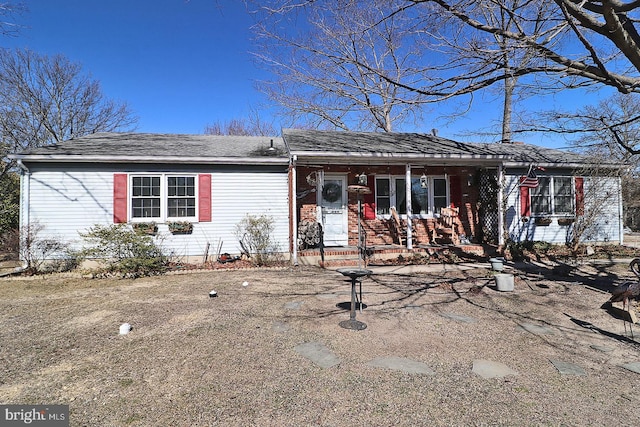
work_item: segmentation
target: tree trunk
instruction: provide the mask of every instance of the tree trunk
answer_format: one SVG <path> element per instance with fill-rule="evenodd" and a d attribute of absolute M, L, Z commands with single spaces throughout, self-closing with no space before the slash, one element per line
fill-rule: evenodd
<path fill-rule="evenodd" d="M 511 143 L 512 132 L 511 131 L 512 110 L 513 98 L 513 94 L 517 79 L 512 76 L 506 78 L 504 82 L 504 102 L 503 107 L 502 130 L 502 136 L 501 143 Z"/>

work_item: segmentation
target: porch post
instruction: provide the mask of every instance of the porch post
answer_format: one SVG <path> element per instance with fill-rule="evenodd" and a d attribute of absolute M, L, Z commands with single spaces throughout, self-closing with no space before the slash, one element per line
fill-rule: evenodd
<path fill-rule="evenodd" d="M 292 249 L 291 260 L 294 266 L 298 266 L 298 260 L 297 219 L 297 175 L 296 162 L 297 156 L 294 155 L 290 165 L 290 173 L 289 177 L 291 181 L 289 186 L 290 190 L 290 217 L 291 225 L 290 234 L 292 237 Z"/>
<path fill-rule="evenodd" d="M 23 263 L 22 268 L 29 268 L 29 261 L 22 256 L 24 252 L 24 242 L 31 240 L 30 213 L 30 202 L 31 196 L 30 192 L 31 176 L 31 172 L 25 164 L 18 158 L 17 163 L 20 168 L 20 194 L 19 198 L 20 202 L 19 210 L 20 240 L 20 260 Z M 27 232 L 27 237 L 22 234 Z"/>
<path fill-rule="evenodd" d="M 498 226 L 498 244 L 499 248 L 504 248 L 505 243 L 504 234 L 504 217 L 505 213 L 504 192 L 504 172 L 502 162 L 498 166 L 498 196 L 497 204 L 498 208 L 498 220 L 497 218 Z"/>
<path fill-rule="evenodd" d="M 622 183 L 621 178 L 619 175 L 617 178 L 617 185 L 618 205 L 618 209 L 619 215 L 618 213 L 619 229 L 619 244 L 622 245 L 624 244 L 624 229 L 625 223 L 624 225 L 625 220 L 624 215 L 623 202 L 621 189 Z"/>
<path fill-rule="evenodd" d="M 413 245 L 412 244 L 412 222 L 411 217 L 412 213 L 411 206 L 411 165 L 406 163 L 405 179 L 406 205 L 407 221 L 406 219 L 407 228 L 406 233 L 407 249 L 411 250 Z"/>

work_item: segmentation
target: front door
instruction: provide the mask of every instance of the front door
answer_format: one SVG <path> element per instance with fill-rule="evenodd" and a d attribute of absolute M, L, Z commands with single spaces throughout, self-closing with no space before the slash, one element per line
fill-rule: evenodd
<path fill-rule="evenodd" d="M 346 185 L 347 181 L 345 176 L 337 176 L 325 175 L 320 198 L 320 203 L 322 214 L 322 222 L 324 234 L 324 246 L 348 246 L 348 221 L 347 198 Z"/>

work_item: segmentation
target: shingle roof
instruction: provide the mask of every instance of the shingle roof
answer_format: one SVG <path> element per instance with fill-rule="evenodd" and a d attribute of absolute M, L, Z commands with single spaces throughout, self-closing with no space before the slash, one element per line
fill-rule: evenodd
<path fill-rule="evenodd" d="M 403 162 L 419 159 L 454 163 L 471 162 L 493 164 L 501 163 L 512 166 L 533 164 L 563 166 L 587 165 L 591 159 L 579 154 L 527 144 L 464 143 L 428 134 L 412 133 L 384 133 L 283 129 L 283 137 L 227 136 L 172 134 L 130 133 L 99 133 L 85 136 L 53 145 L 33 149 L 11 156 L 29 161 L 94 162 L 140 162 L 256 164 L 287 163 L 289 154 L 297 156 L 302 159 L 324 159 L 328 161 L 352 162 L 361 159 Z M 618 167 L 624 166 L 601 159 L 603 165 Z M 272 140 L 274 150 L 270 150 Z"/>
<path fill-rule="evenodd" d="M 90 161 L 119 162 L 126 161 L 163 161 L 193 163 L 202 162 L 206 163 L 216 161 L 232 163 L 236 162 L 249 163 L 272 162 L 287 163 L 288 157 L 282 138 L 273 137 L 196 135 L 136 133 L 97 133 L 57 144 L 31 149 L 16 156 L 27 160 Z M 272 140 L 274 150 L 270 150 Z"/>
<path fill-rule="evenodd" d="M 527 144 L 469 143 L 459 142 L 429 134 L 409 133 L 382 133 L 285 129 L 283 135 L 286 144 L 291 153 L 302 157 L 361 157 L 384 157 L 388 159 L 449 159 L 453 162 L 459 160 L 471 160 L 529 164 L 552 164 L 556 165 L 583 164 L 590 161 L 587 157 L 579 154 Z"/>

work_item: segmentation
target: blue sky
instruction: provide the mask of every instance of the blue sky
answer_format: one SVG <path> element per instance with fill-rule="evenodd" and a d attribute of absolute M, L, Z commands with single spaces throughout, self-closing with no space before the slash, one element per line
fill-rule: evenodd
<path fill-rule="evenodd" d="M 101 82 L 104 94 L 111 99 L 127 102 L 139 119 L 137 131 L 164 133 L 202 133 L 207 124 L 247 117 L 251 108 L 257 109 L 267 101 L 254 87 L 254 81 L 268 77 L 251 62 L 250 27 L 253 21 L 240 0 L 27 0 L 28 11 L 18 21 L 25 27 L 17 38 L 1 38 L 3 47 L 25 47 L 41 54 L 61 54 L 82 65 L 84 71 Z M 491 142 L 496 139 L 464 135 L 469 132 L 485 128 L 500 119 L 501 107 L 499 93 L 476 95 L 474 107 L 465 117 L 458 118 L 453 122 L 437 121 L 432 117 L 447 109 L 443 106 L 432 106 L 432 112 L 424 114 L 425 126 L 410 130 L 428 132 L 437 127 L 440 136 L 465 141 Z M 527 100 L 527 104 L 534 108 L 541 106 L 571 108 L 582 104 L 584 97 L 567 92 L 558 95 Z M 562 147 L 567 144 L 560 137 L 551 135 L 529 135 L 520 139 L 527 142 L 552 147 Z"/>
<path fill-rule="evenodd" d="M 202 133 L 207 124 L 246 116 L 250 106 L 259 104 L 263 99 L 254 89 L 254 81 L 260 78 L 260 71 L 252 64 L 250 54 L 250 19 L 241 1 L 191 0 L 27 0 L 29 11 L 18 21 L 26 26 L 17 38 L 1 40 L 4 47 L 27 47 L 36 52 L 49 55 L 60 53 L 83 66 L 83 71 L 100 81 L 105 95 L 110 98 L 127 102 L 139 118 L 138 131 L 168 133 Z"/>

